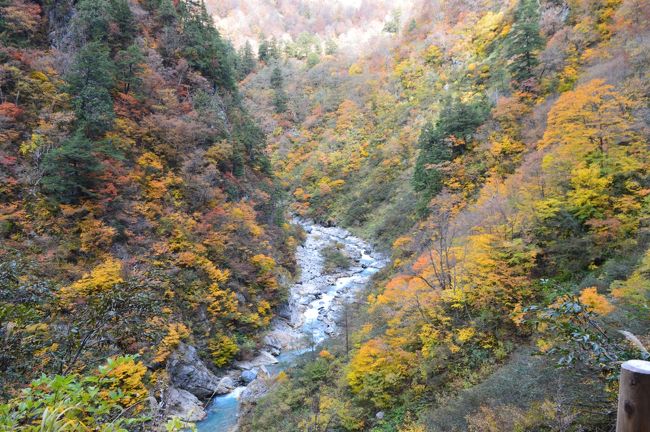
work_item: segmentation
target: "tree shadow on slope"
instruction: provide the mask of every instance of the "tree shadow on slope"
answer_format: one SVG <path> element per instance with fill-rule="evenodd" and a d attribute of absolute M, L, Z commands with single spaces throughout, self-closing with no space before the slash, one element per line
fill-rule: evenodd
<path fill-rule="evenodd" d="M 609 403 L 601 385 L 596 380 L 596 376 L 584 369 L 562 369 L 555 367 L 553 358 L 533 355 L 534 349 L 530 347 L 524 347 L 517 350 L 512 356 L 509 362 L 497 370 L 481 383 L 464 390 L 445 401 L 440 401 L 439 406 L 421 416 L 427 431 L 437 432 L 466 431 L 485 432 L 515 430 L 542 430 L 546 431 L 565 430 L 588 430 L 592 431 L 607 430 L 606 424 L 610 422 L 602 412 L 607 410 Z"/>

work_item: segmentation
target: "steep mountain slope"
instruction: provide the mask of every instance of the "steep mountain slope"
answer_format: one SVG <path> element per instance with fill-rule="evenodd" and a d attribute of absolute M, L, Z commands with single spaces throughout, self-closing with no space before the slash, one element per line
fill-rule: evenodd
<path fill-rule="evenodd" d="M 236 359 L 250 359 L 260 346 L 259 338 L 286 299 L 286 285 L 296 271 L 292 256 L 302 233 L 284 219 L 294 213 L 327 225 L 338 224 L 380 245 L 392 258 L 357 301 L 342 308 L 344 336 L 305 356 L 300 364 L 262 382 L 267 396 L 252 402 L 241 430 L 396 431 L 610 431 L 615 420 L 618 366 L 626 358 L 648 358 L 650 277 L 650 72 L 650 7 L 645 0 L 482 0 L 316 2 L 309 0 L 207 2 L 195 0 L 0 0 L 0 341 L 0 430 L 177 430 L 186 426 L 176 414 L 192 421 L 201 417 L 201 401 L 233 387 L 228 368 Z M 236 50 L 217 30 L 215 24 L 235 39 Z"/>
<path fill-rule="evenodd" d="M 279 196 L 264 150 L 264 136 L 241 104 L 233 67 L 236 55 L 228 42 L 222 40 L 201 2 L 157 0 L 130 2 L 124 0 L 35 2 L 12 0 L 0 2 L 0 335 L 0 397 L 9 404 L 0 406 L 0 430 L 33 430 L 33 424 L 50 423 L 51 430 L 151 430 L 163 424 L 174 408 L 166 402 L 172 391 L 168 361 L 177 348 L 192 343 L 214 371 L 254 351 L 257 338 L 284 299 L 282 280 L 294 269 L 292 228 L 283 224 Z M 28 391 L 19 391 L 37 377 Z"/>
<path fill-rule="evenodd" d="M 393 264 L 360 307 L 354 351 L 346 353 L 341 345 L 330 347 L 321 358 L 294 371 L 260 406 L 248 427 L 253 430 L 315 429 L 320 430 L 542 430 L 610 430 L 615 404 L 618 361 L 648 355 L 616 330 L 632 330 L 647 347 L 648 321 L 638 315 L 647 301 L 649 282 L 644 274 L 648 251 L 648 94 L 648 5 L 638 1 L 522 1 L 514 2 L 427 2 L 417 7 L 419 14 L 388 41 L 355 58 L 334 55 L 315 64 L 279 57 L 245 80 L 244 91 L 268 135 L 274 168 L 294 197 L 293 210 L 316 219 L 342 224 L 392 247 Z M 530 345 L 535 355 L 546 354 L 545 363 L 565 366 L 558 375 L 541 368 L 538 375 L 517 376 L 523 386 L 556 379 L 566 391 L 516 399 L 500 395 L 498 373 L 521 370 Z M 473 394 L 487 395 L 478 402 L 461 389 L 481 384 Z M 284 415 L 267 415 L 279 407 Z"/>

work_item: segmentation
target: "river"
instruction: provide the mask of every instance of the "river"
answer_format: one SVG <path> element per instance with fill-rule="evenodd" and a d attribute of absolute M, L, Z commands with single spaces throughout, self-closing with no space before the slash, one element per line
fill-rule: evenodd
<path fill-rule="evenodd" d="M 264 338 L 265 349 L 260 361 L 235 363 L 240 368 L 258 373 L 261 368 L 273 375 L 294 364 L 302 354 L 339 333 L 338 321 L 344 304 L 353 300 L 374 274 L 386 264 L 387 260 L 368 243 L 352 235 L 346 230 L 336 227 L 327 227 L 295 218 L 294 223 L 300 224 L 307 234 L 304 244 L 297 248 L 296 259 L 301 276 L 290 288 L 288 303 L 273 322 L 270 330 Z M 198 432 L 230 432 L 237 429 L 240 399 L 247 390 L 246 386 L 240 386 L 230 393 L 214 398 L 207 408 L 207 417 L 197 424 Z M 338 243 L 352 260 L 352 267 L 325 275 L 321 250 L 332 243 Z"/>

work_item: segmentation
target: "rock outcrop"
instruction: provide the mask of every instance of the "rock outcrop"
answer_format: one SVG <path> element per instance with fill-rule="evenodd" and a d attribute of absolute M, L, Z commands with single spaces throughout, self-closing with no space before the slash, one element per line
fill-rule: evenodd
<path fill-rule="evenodd" d="M 192 346 L 184 344 L 180 344 L 176 351 L 170 355 L 167 364 L 167 369 L 173 386 L 177 388 L 188 392 L 200 399 L 207 399 L 212 397 L 230 392 L 235 386 L 235 382 L 229 377 L 218 378 L 208 369 L 198 355 L 196 349 Z"/>
<path fill-rule="evenodd" d="M 258 372 L 256 378 L 249 383 L 240 395 L 240 417 L 243 418 L 247 417 L 259 399 L 266 395 L 269 391 L 274 381 L 270 377 L 268 371 L 262 366 Z"/>
<path fill-rule="evenodd" d="M 267 333 L 263 339 L 263 342 L 271 353 L 276 354 L 278 352 L 300 348 L 302 343 L 304 345 L 304 334 L 292 327 L 285 318 L 278 318 L 273 321 L 272 329 Z"/>
<path fill-rule="evenodd" d="M 166 403 L 166 413 L 168 417 L 178 417 L 185 421 L 192 422 L 200 421 L 206 417 L 206 413 L 200 400 L 191 393 L 185 390 L 172 387 L 167 390 L 165 397 Z"/>

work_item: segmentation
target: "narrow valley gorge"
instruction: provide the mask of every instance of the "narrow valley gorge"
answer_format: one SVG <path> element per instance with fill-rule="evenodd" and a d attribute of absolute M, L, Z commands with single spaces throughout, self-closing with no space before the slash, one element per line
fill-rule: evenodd
<path fill-rule="evenodd" d="M 0 431 L 49 432 L 195 431 L 202 432 L 608 432 L 650 425 L 634 387 L 650 365 L 650 7 L 647 0 L 101 0 L 0 0 Z"/>

